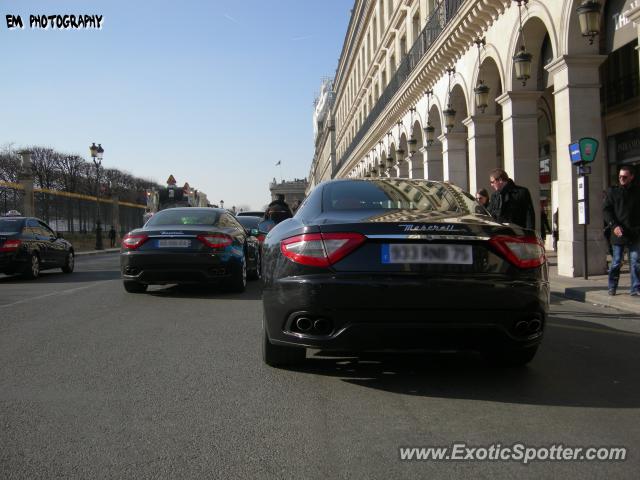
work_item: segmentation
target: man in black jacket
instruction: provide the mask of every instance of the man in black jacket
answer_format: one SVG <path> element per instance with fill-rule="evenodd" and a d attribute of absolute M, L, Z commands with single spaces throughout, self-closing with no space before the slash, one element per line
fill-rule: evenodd
<path fill-rule="evenodd" d="M 488 208 L 489 212 L 496 221 L 503 223 L 513 223 L 528 229 L 535 229 L 535 214 L 530 194 L 527 188 L 515 184 L 503 169 L 497 168 L 490 172 L 490 184 L 495 191 L 491 197 Z"/>
<path fill-rule="evenodd" d="M 272 220 L 276 224 L 277 224 L 284 220 L 292 217 L 293 215 L 287 203 L 285 202 L 283 194 L 277 194 L 276 199 L 271 202 L 268 206 L 265 212 L 264 216 L 265 220 Z"/>
<path fill-rule="evenodd" d="M 628 247 L 630 264 L 631 285 L 630 296 L 640 296 L 640 187 L 634 183 L 635 179 L 633 169 L 629 166 L 622 166 L 619 170 L 619 181 L 620 185 L 609 188 L 603 207 L 604 222 L 610 227 L 611 233 L 610 239 L 612 246 L 612 261 L 609 272 L 608 286 L 610 295 L 616 295 L 624 249 Z"/>

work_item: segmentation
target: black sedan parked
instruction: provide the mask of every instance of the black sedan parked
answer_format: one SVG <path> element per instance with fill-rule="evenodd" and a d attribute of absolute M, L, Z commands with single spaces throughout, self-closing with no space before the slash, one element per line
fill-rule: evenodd
<path fill-rule="evenodd" d="M 0 217 L 0 272 L 6 274 L 22 274 L 25 278 L 34 279 L 40 276 L 40 272 L 47 269 L 60 268 L 66 273 L 71 273 L 74 268 L 75 253 L 72 244 L 64 239 L 44 222 L 36 218 L 14 215 Z"/>
<path fill-rule="evenodd" d="M 156 213 L 142 228 L 131 231 L 123 238 L 120 257 L 123 282 L 125 290 L 132 293 L 143 293 L 149 284 L 170 284 L 213 283 L 226 285 L 231 291 L 243 292 L 246 286 L 247 275 L 259 276 L 259 250 L 257 238 L 247 235 L 243 226 L 239 224 L 232 214 L 223 209 L 205 208 L 171 208 Z"/>
<path fill-rule="evenodd" d="M 273 366 L 296 363 L 305 359 L 305 348 L 346 351 L 387 350 L 477 350 L 501 364 L 522 365 L 532 360 L 542 338 L 549 307 L 548 273 L 544 248 L 535 232 L 493 221 L 469 194 L 450 184 L 423 180 L 381 179 L 332 180 L 317 186 L 293 218 L 278 224 L 267 236 L 263 245 L 263 360 Z"/>

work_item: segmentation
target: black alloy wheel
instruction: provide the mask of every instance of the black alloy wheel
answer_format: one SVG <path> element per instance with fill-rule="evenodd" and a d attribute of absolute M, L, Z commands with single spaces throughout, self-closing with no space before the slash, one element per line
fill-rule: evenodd
<path fill-rule="evenodd" d="M 261 277 L 261 258 L 259 250 L 256 252 L 255 263 L 255 269 L 250 272 L 249 278 L 252 280 L 259 280 Z"/>
<path fill-rule="evenodd" d="M 37 279 L 40 275 L 41 268 L 40 265 L 40 259 L 37 253 L 33 252 L 31 256 L 29 263 L 26 267 L 25 272 L 24 270 L 23 276 L 28 279 Z"/>
<path fill-rule="evenodd" d="M 74 269 L 75 265 L 75 256 L 73 251 L 69 251 L 67 254 L 64 265 L 61 268 L 64 273 L 72 273 Z"/>
<path fill-rule="evenodd" d="M 228 289 L 233 292 L 240 293 L 244 292 L 247 284 L 247 269 L 246 252 L 244 252 L 242 258 L 241 267 L 237 269 L 233 273 L 229 284 Z"/>

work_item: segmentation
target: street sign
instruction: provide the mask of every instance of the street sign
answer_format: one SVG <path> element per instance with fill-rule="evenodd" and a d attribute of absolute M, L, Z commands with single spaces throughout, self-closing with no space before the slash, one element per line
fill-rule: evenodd
<path fill-rule="evenodd" d="M 598 149 L 599 143 L 597 139 L 586 137 L 579 140 L 580 151 L 583 162 L 589 163 L 595 160 Z"/>
<path fill-rule="evenodd" d="M 582 201 L 586 199 L 587 195 L 586 196 L 585 185 L 585 178 L 586 177 L 582 176 L 577 178 L 577 199 L 578 201 Z"/>
<path fill-rule="evenodd" d="M 176 185 L 177 182 L 176 181 L 173 175 L 171 174 L 168 179 L 166 183 L 168 184 L 166 185 Z"/>
<path fill-rule="evenodd" d="M 586 163 L 594 162 L 598 149 L 599 143 L 596 139 L 589 137 L 583 137 L 579 141 L 573 142 L 569 145 L 570 160 L 572 164 L 580 165 Z"/>
<path fill-rule="evenodd" d="M 585 226 L 589 224 L 589 212 L 588 205 L 586 201 L 579 201 L 578 204 L 578 224 L 581 225 L 585 225 Z"/>
<path fill-rule="evenodd" d="M 573 165 L 574 164 L 581 163 L 582 159 L 580 151 L 580 147 L 579 142 L 574 142 L 569 145 L 570 158 Z"/>

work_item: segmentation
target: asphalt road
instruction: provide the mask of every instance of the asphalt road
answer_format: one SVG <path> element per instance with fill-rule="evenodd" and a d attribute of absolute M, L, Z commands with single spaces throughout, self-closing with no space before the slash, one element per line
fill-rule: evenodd
<path fill-rule="evenodd" d="M 0 276 L 0 478 L 332 478 L 607 478 L 636 478 L 640 467 L 640 317 L 568 301 L 554 300 L 552 315 L 543 347 L 530 366 L 516 371 L 493 368 L 473 354 L 330 356 L 311 351 L 306 365 L 298 370 L 276 370 L 263 365 L 260 356 L 261 314 L 260 285 L 253 281 L 242 296 L 213 290 L 155 286 L 145 295 L 126 294 L 119 279 L 116 254 L 79 258 L 75 274 L 46 273 L 35 282 Z M 527 446 L 623 446 L 629 449 L 625 462 L 537 462 L 527 465 L 513 461 L 400 461 L 399 447 L 448 446 L 458 441 L 477 447 L 521 442 Z"/>

